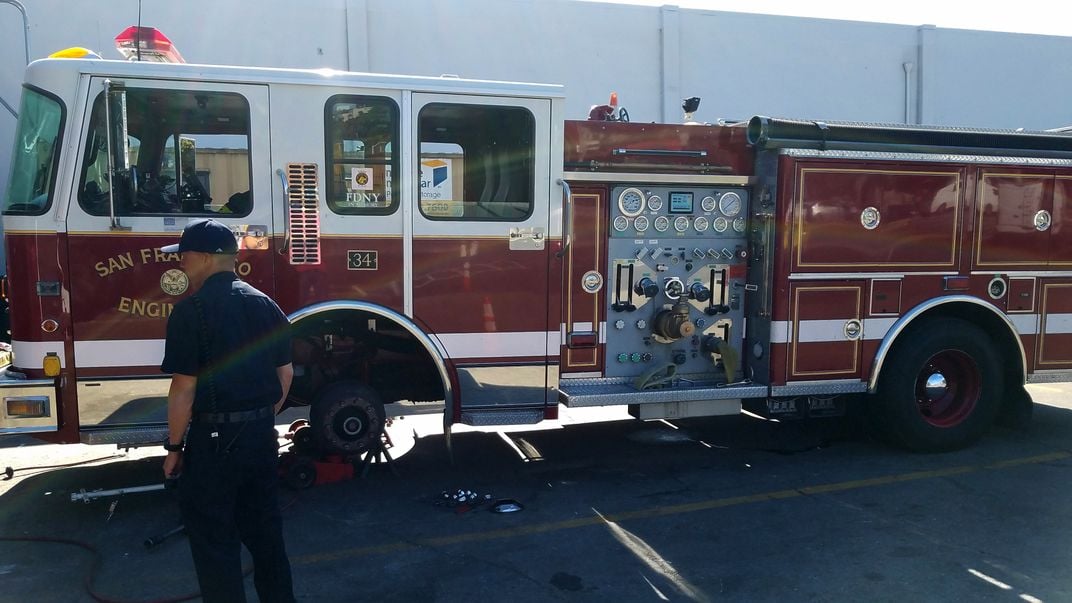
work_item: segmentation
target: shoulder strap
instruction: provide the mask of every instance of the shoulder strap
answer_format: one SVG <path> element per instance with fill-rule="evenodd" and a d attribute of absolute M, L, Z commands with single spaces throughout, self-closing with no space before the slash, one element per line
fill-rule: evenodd
<path fill-rule="evenodd" d="M 211 365 L 211 351 L 209 339 L 209 331 L 203 306 L 203 300 L 195 294 L 192 298 L 197 312 L 199 327 L 199 352 L 202 375 L 205 379 L 209 395 L 209 400 L 210 406 L 209 410 L 212 414 L 217 412 L 217 399 L 213 375 L 214 371 Z"/>

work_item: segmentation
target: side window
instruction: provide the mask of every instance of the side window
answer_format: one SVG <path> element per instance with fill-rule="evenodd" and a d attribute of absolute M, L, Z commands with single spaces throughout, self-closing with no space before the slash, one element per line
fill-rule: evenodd
<path fill-rule="evenodd" d="M 59 155 L 60 142 L 65 121 L 65 108 L 55 97 L 27 86 L 23 90 L 7 192 L 3 202 L 3 213 L 10 215 L 41 215 L 50 207 Z"/>
<path fill-rule="evenodd" d="M 109 191 L 114 189 L 117 216 L 172 214 L 199 215 L 246 215 L 251 209 L 250 183 L 251 179 L 249 105 L 240 94 L 229 93 L 130 88 L 126 91 L 128 134 L 126 143 L 132 170 L 108 173 L 107 132 L 103 93 L 94 100 L 79 192 L 80 205 L 91 215 L 109 216 Z"/>
<path fill-rule="evenodd" d="M 455 220 L 520 221 L 530 216 L 533 210 L 534 192 L 535 118 L 527 109 L 518 107 L 444 104 L 431 104 L 423 107 L 419 115 L 420 165 L 420 209 L 423 215 L 431 219 Z"/>
<path fill-rule="evenodd" d="M 380 97 L 368 97 L 348 95 L 336 95 L 327 100 L 325 132 L 328 177 L 326 185 L 328 207 L 336 213 L 355 215 L 383 215 L 392 213 L 397 209 L 399 171 L 394 151 L 399 135 L 398 109 L 393 100 Z"/>

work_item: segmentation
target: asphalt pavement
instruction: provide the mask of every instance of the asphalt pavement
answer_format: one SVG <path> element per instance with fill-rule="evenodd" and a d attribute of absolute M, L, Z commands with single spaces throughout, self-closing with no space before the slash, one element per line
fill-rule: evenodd
<path fill-rule="evenodd" d="M 851 420 L 780 424 L 748 416 L 638 422 L 615 410 L 564 411 L 562 421 L 506 431 L 465 429 L 455 433 L 452 465 L 436 417 L 410 417 L 392 424 L 394 463 L 370 466 L 367 477 L 282 494 L 285 530 L 299 601 L 781 601 L 1071 601 L 1072 593 L 1072 408 L 1070 383 L 1029 386 L 1037 403 L 1033 424 L 1020 432 L 996 428 L 974 448 L 946 454 L 910 454 L 872 440 Z M 71 492 L 159 483 L 162 450 L 142 449 L 82 466 L 19 471 L 12 480 L 0 481 L 0 537 L 68 539 L 93 547 L 99 557 L 76 545 L 42 541 L 0 542 L 0 601 L 92 601 L 82 581 L 91 573 L 93 590 L 110 601 L 161 601 L 197 591 L 186 540 L 179 535 L 148 551 L 142 541 L 178 526 L 178 510 L 171 493 L 163 491 L 72 503 Z M 64 464 L 115 455 L 114 447 L 58 446 L 0 438 L 0 468 Z M 518 502 L 524 509 L 507 515 L 489 512 L 490 504 L 456 505 L 441 496 L 460 490 Z"/>

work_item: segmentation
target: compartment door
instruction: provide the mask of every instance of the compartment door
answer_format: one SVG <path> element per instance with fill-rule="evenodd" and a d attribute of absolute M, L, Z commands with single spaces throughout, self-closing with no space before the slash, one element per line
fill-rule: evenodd
<path fill-rule="evenodd" d="M 1041 321 L 1037 345 L 1037 370 L 1072 369 L 1072 281 L 1065 279 L 1041 280 Z"/>
<path fill-rule="evenodd" d="M 796 283 L 791 289 L 791 342 L 789 350 L 787 381 L 795 381 L 833 378 L 838 379 L 859 378 L 861 374 L 861 341 L 863 337 L 863 283 L 853 281 L 840 283 Z"/>

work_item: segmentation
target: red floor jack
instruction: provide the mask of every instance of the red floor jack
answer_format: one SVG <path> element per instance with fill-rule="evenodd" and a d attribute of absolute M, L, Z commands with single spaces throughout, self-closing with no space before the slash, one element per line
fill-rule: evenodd
<path fill-rule="evenodd" d="M 284 437 L 292 443 L 291 448 L 280 455 L 279 474 L 284 483 L 291 488 L 298 490 L 318 485 L 353 479 L 356 472 L 355 465 L 362 465 L 362 477 L 366 476 L 372 463 L 389 463 L 393 460 L 388 451 L 392 444 L 385 430 L 381 435 L 379 447 L 354 455 L 345 455 L 335 454 L 321 455 L 316 450 L 312 438 L 312 429 L 308 421 L 303 419 L 292 423 Z"/>

